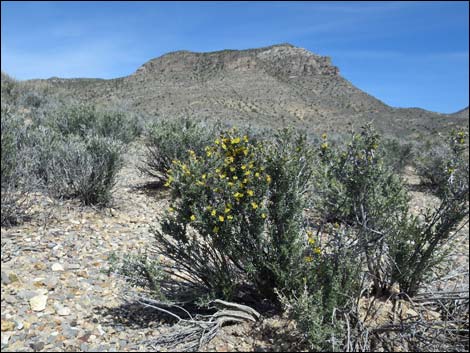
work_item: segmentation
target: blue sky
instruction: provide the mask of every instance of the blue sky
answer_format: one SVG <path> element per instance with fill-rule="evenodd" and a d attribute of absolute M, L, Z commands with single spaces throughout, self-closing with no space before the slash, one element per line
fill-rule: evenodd
<path fill-rule="evenodd" d="M 305 48 L 317 54 L 330 56 L 342 75 L 359 88 L 395 107 L 417 107 L 445 113 L 457 111 L 468 105 L 469 87 L 469 2 L 224 2 L 37 2 L 1 1 L 1 70 L 18 79 L 58 77 L 89 77 L 114 78 L 131 74 L 141 65 L 150 59 L 175 50 L 209 51 L 225 49 L 244 49 L 286 42 Z"/>

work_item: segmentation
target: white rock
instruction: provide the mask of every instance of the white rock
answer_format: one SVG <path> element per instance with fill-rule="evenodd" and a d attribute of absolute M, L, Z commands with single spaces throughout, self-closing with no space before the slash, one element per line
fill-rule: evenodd
<path fill-rule="evenodd" d="M 43 311 L 46 307 L 48 296 L 46 295 L 41 294 L 31 298 L 29 301 L 31 308 L 34 311 Z"/>
<path fill-rule="evenodd" d="M 56 311 L 59 316 L 67 316 L 71 314 L 71 310 L 67 307 L 65 307 L 59 304 L 55 304 L 54 307 Z"/>
<path fill-rule="evenodd" d="M 52 271 L 56 272 L 59 271 L 64 271 L 64 267 L 59 263 L 54 263 L 52 266 Z"/>
<path fill-rule="evenodd" d="M 2 332 L 1 339 L 1 344 L 3 345 L 7 345 L 9 340 L 11 336 L 11 334 Z"/>

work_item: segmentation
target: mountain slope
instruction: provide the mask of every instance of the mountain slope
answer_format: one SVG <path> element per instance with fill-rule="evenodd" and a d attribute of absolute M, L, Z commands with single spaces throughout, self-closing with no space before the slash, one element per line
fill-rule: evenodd
<path fill-rule="evenodd" d="M 291 124 L 311 131 L 344 130 L 350 124 L 357 126 L 371 119 L 380 131 L 402 136 L 420 132 L 446 129 L 451 126 L 468 124 L 468 120 L 461 116 L 439 114 L 419 109 L 394 109 L 357 88 L 339 74 L 339 69 L 331 64 L 330 58 L 314 54 L 304 49 L 286 43 L 262 48 L 243 50 L 228 50 L 206 53 L 183 51 L 169 53 L 145 63 L 131 76 L 110 80 L 88 79 L 61 79 L 55 78 L 47 80 L 52 86 L 64 88 L 74 97 L 107 105 L 117 101 L 124 102 L 133 110 L 147 115 L 168 118 L 183 116 L 201 118 L 220 119 L 231 122 L 264 126 L 285 126 Z"/>

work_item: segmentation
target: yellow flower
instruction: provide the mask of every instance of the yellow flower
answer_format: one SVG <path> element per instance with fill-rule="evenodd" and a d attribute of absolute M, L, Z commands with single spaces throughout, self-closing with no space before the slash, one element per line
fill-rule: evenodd
<path fill-rule="evenodd" d="M 207 151 L 206 154 L 207 157 L 211 157 L 212 153 L 211 151 Z"/>
<path fill-rule="evenodd" d="M 224 216 L 220 215 L 219 216 L 219 221 L 222 222 L 224 221 Z"/>
<path fill-rule="evenodd" d="M 205 184 L 205 183 L 199 180 L 196 182 L 196 185 L 200 186 L 204 186 Z"/>
<path fill-rule="evenodd" d="M 246 149 L 243 149 L 243 152 L 246 157 L 248 153 L 248 148 L 244 148 Z"/>
<path fill-rule="evenodd" d="M 235 198 L 242 198 L 243 196 L 243 194 L 239 192 L 236 192 L 234 195 Z"/>
<path fill-rule="evenodd" d="M 258 171 L 257 173 L 256 171 L 255 176 L 259 178 L 260 177 L 260 173 Z"/>
<path fill-rule="evenodd" d="M 238 137 L 236 138 L 235 138 L 231 140 L 231 144 L 238 144 L 240 142 L 240 138 Z"/>
<path fill-rule="evenodd" d="M 314 259 L 310 256 L 306 256 L 305 259 L 306 262 L 312 262 L 313 260 Z"/>
<path fill-rule="evenodd" d="M 321 137 L 323 138 L 321 139 L 326 139 L 327 138 L 327 134 L 325 133 L 323 133 Z"/>
<path fill-rule="evenodd" d="M 246 165 L 242 165 L 241 168 L 243 170 L 247 169 L 246 168 Z"/>
<path fill-rule="evenodd" d="M 209 204 L 207 207 L 206 205 L 206 210 L 211 210 L 212 208 Z"/>
<path fill-rule="evenodd" d="M 321 254 L 321 249 L 319 248 L 315 248 L 314 251 L 314 253 L 318 255 L 319 254 Z"/>
<path fill-rule="evenodd" d="M 267 174 L 266 179 L 267 183 L 271 183 L 272 180 L 270 176 L 268 175 Z"/>
<path fill-rule="evenodd" d="M 191 221 L 195 221 L 196 220 L 196 216 L 195 215 L 191 215 L 190 219 Z"/>
<path fill-rule="evenodd" d="M 248 138 L 246 135 L 244 136 L 243 137 L 244 142 L 248 142 Z"/>
<path fill-rule="evenodd" d="M 233 218 L 233 216 L 232 215 L 228 215 L 227 218 L 228 220 L 232 220 Z"/>
<path fill-rule="evenodd" d="M 228 207 L 226 207 L 224 211 L 226 213 L 228 213 L 232 210 Z"/>
<path fill-rule="evenodd" d="M 220 169 L 218 168 L 217 167 L 215 171 L 217 172 L 215 173 L 220 173 Z"/>
<path fill-rule="evenodd" d="M 174 212 L 174 208 L 172 207 L 168 207 L 168 211 L 170 212 Z"/>
<path fill-rule="evenodd" d="M 226 144 L 225 143 L 221 143 L 223 144 L 221 145 L 224 150 L 228 149 L 227 148 Z"/>
<path fill-rule="evenodd" d="M 249 167 L 250 169 L 254 167 L 254 165 L 251 161 L 249 164 Z"/>
<path fill-rule="evenodd" d="M 243 181 L 244 184 L 248 183 L 249 179 L 248 178 L 244 178 Z"/>
<path fill-rule="evenodd" d="M 328 148 L 328 143 L 326 142 L 322 144 L 321 143 L 321 148 L 324 150 Z"/>
<path fill-rule="evenodd" d="M 311 245 L 315 243 L 315 240 L 313 238 L 309 238 L 308 241 L 309 244 Z"/>
<path fill-rule="evenodd" d="M 266 214 L 264 213 L 262 213 L 261 216 L 264 220 L 266 218 Z"/>
<path fill-rule="evenodd" d="M 257 209 L 258 208 L 258 204 L 254 202 L 251 203 L 253 209 Z"/>
<path fill-rule="evenodd" d="M 238 180 L 238 177 L 237 176 L 233 176 L 233 180 Z"/>
<path fill-rule="evenodd" d="M 203 180 L 207 179 L 206 178 L 206 174 L 203 174 L 202 177 Z"/>
<path fill-rule="evenodd" d="M 216 145 L 219 145 L 220 142 L 219 139 L 216 139 L 215 142 Z"/>
<path fill-rule="evenodd" d="M 250 196 L 253 196 L 254 195 L 254 191 L 252 190 L 247 190 L 247 194 Z"/>
<path fill-rule="evenodd" d="M 334 228 L 337 229 L 340 227 L 339 223 L 335 222 L 334 224 Z"/>
<path fill-rule="evenodd" d="M 234 167 L 230 167 L 230 171 L 233 172 L 237 169 Z"/>
<path fill-rule="evenodd" d="M 214 233 L 218 233 L 219 229 L 219 227 L 215 226 L 214 225 L 213 231 Z"/>
<path fill-rule="evenodd" d="M 212 210 L 211 214 L 212 216 L 216 216 L 216 210 Z"/>
<path fill-rule="evenodd" d="M 249 171 L 247 171 L 243 174 L 246 176 L 250 175 L 252 173 Z"/>
<path fill-rule="evenodd" d="M 231 182 L 226 183 L 231 187 L 235 186 L 234 185 L 234 184 L 235 183 Z"/>

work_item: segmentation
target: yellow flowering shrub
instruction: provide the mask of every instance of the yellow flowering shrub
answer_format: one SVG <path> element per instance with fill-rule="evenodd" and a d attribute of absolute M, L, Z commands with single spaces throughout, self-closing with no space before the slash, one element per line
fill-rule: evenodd
<path fill-rule="evenodd" d="M 294 138 L 291 133 L 281 132 L 268 141 L 256 142 L 232 128 L 213 139 L 213 143 L 205 147 L 201 153 L 189 151 L 186 160 L 174 160 L 169 171 L 166 184 L 172 195 L 171 207 L 174 211 L 166 215 L 159 238 L 164 245 L 164 253 L 173 257 L 176 262 L 183 262 L 192 276 L 198 278 L 211 292 L 229 299 L 237 286 L 248 279 L 258 293 L 265 297 L 275 298 L 274 287 L 285 287 L 294 277 L 292 271 L 300 271 L 304 263 L 303 259 L 308 251 L 302 231 L 302 211 L 301 188 L 308 179 L 304 173 L 307 161 L 302 159 L 306 149 L 305 138 Z M 175 240 L 168 242 L 168 236 Z"/>

